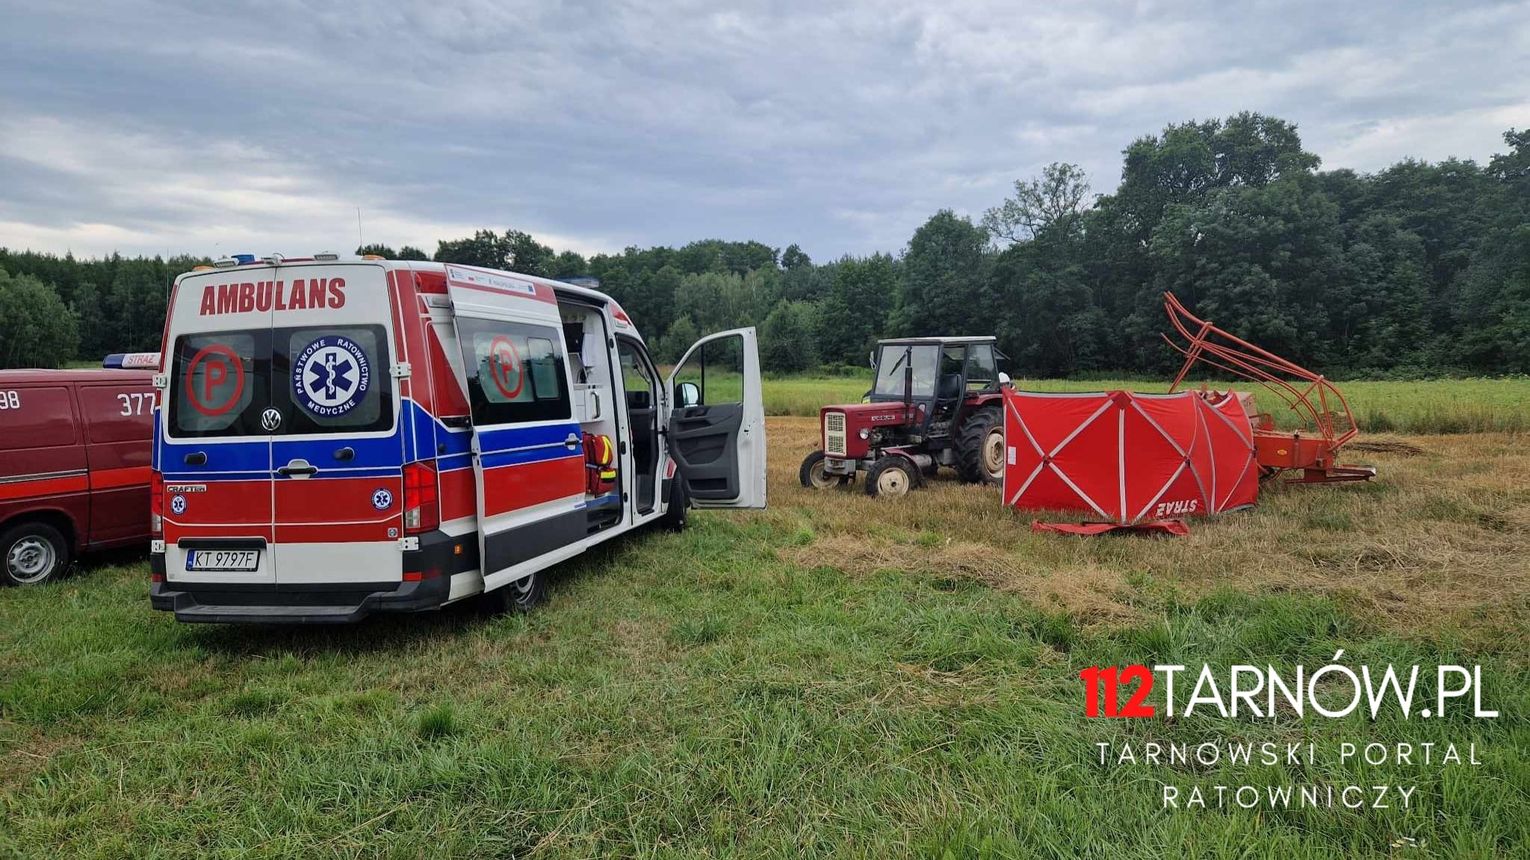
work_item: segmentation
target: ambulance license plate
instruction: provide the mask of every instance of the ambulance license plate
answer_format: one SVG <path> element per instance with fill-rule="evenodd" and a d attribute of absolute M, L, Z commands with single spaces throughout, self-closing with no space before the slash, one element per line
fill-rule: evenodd
<path fill-rule="evenodd" d="M 246 572 L 257 571 L 259 564 L 259 550 L 188 550 L 186 556 L 186 571 L 223 571 Z"/>

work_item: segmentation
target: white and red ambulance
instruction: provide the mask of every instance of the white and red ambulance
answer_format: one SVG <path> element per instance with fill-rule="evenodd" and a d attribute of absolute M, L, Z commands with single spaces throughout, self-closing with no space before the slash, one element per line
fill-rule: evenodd
<path fill-rule="evenodd" d="M 687 507 L 765 507 L 765 432 L 755 331 L 751 328 L 716 333 L 695 343 L 667 378 L 661 376 L 634 324 L 613 299 L 595 290 L 530 276 L 459 265 L 320 255 L 301 259 L 240 257 L 182 275 L 175 283 L 164 335 L 153 459 L 152 605 L 188 622 L 346 623 L 377 612 L 426 610 L 480 594 L 506 606 L 525 608 L 541 599 L 546 568 L 626 531 L 656 522 L 683 527 Z"/>

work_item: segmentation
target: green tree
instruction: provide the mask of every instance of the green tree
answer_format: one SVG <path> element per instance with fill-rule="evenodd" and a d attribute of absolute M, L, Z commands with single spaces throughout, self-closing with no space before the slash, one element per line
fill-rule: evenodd
<path fill-rule="evenodd" d="M 159 258 L 120 260 L 110 286 L 109 303 L 112 310 L 111 340 L 104 344 L 111 351 L 159 351 L 163 330 L 171 277 Z"/>
<path fill-rule="evenodd" d="M 1016 180 L 1014 187 L 1015 194 L 1000 205 L 985 212 L 981 223 L 991 236 L 1012 243 L 1034 238 L 1043 230 L 1055 230 L 1071 234 L 1080 230 L 1083 212 L 1087 207 L 1089 188 L 1087 176 L 1077 164 L 1053 163 L 1044 168 L 1043 175 L 1026 181 Z"/>
<path fill-rule="evenodd" d="M 55 288 L 27 275 L 15 277 L 0 268 L 0 368 L 33 367 L 53 368 L 62 366 L 75 357 L 79 344 L 78 322 L 73 312 L 64 304 Z"/>
<path fill-rule="evenodd" d="M 682 316 L 672 323 L 663 337 L 658 340 L 657 349 L 659 360 L 667 364 L 677 363 L 685 351 L 701 337 L 696 326 L 689 317 Z"/>
<path fill-rule="evenodd" d="M 831 265 L 828 291 L 824 299 L 817 303 L 818 315 L 817 329 L 820 354 L 824 361 L 865 367 L 868 355 L 878 338 L 887 335 L 888 321 L 898 287 L 899 270 L 897 261 L 884 253 L 862 258 L 846 257 Z"/>
<path fill-rule="evenodd" d="M 783 373 L 801 372 L 819 367 L 819 358 L 814 327 L 816 310 L 808 303 L 783 301 L 767 315 L 760 330 L 761 362 L 764 370 Z"/>
<path fill-rule="evenodd" d="M 903 258 L 900 295 L 892 326 L 901 335 L 956 335 L 989 333 L 994 314 L 999 312 L 989 290 L 990 257 L 986 230 L 948 210 L 941 210 L 916 231 Z"/>

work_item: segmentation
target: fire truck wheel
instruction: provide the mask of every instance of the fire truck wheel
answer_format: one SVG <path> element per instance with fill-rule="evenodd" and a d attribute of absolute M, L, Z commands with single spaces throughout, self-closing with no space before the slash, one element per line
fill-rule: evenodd
<path fill-rule="evenodd" d="M 997 484 L 1002 481 L 1005 462 L 1005 450 L 1001 414 L 997 404 L 979 408 L 964 420 L 957 437 L 957 461 L 958 470 L 963 482 Z"/>
<path fill-rule="evenodd" d="M 688 521 L 688 509 L 690 505 L 690 500 L 683 481 L 678 474 L 672 479 L 670 493 L 666 511 L 661 520 L 662 525 L 667 531 L 680 532 L 685 529 Z"/>
<path fill-rule="evenodd" d="M 918 471 L 909 460 L 902 456 L 890 455 L 876 460 L 868 470 L 865 488 L 867 495 L 882 497 L 901 497 L 919 485 Z"/>
<path fill-rule="evenodd" d="M 814 451 L 805 458 L 799 470 L 799 480 L 803 487 L 811 489 L 825 489 L 845 486 L 853 480 L 853 476 L 834 475 L 827 473 L 824 468 L 826 456 L 822 451 Z"/>
<path fill-rule="evenodd" d="M 12 585 L 35 585 L 57 578 L 66 570 L 70 560 L 69 546 L 61 533 L 53 526 L 40 522 L 17 524 L 0 534 L 0 581 Z"/>

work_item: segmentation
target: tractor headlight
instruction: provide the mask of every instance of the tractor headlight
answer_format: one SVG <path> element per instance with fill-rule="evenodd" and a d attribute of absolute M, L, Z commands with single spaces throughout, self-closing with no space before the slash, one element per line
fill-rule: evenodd
<path fill-rule="evenodd" d="M 862 428 L 858 434 L 860 439 L 864 440 L 868 439 L 870 435 L 870 431 L 869 428 Z"/>

